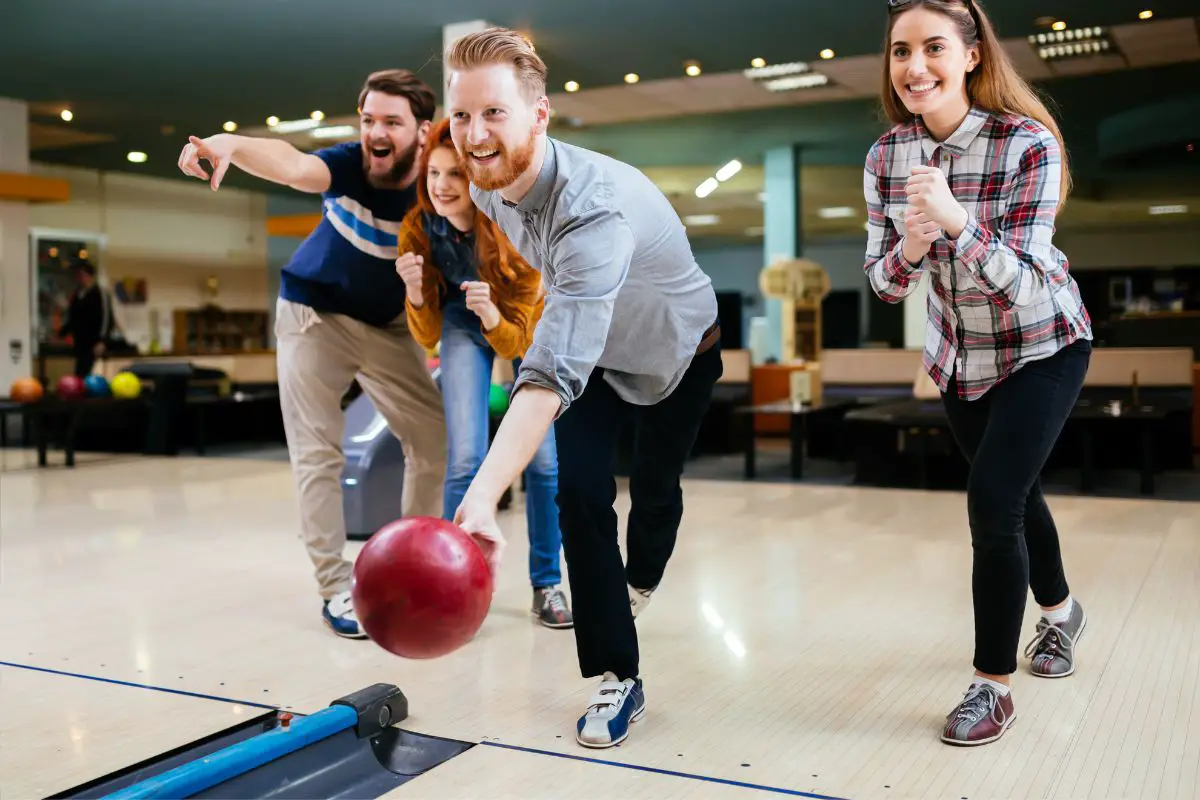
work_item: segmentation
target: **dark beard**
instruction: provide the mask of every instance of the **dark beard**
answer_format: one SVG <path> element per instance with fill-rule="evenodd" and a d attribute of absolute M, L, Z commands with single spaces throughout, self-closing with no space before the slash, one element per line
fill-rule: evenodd
<path fill-rule="evenodd" d="M 369 183 L 376 188 L 398 188 L 408 176 L 416 161 L 418 153 L 418 141 L 414 142 L 396 157 L 392 167 L 381 177 L 374 176 L 370 170 L 370 154 L 368 149 L 364 148 L 363 153 L 363 166 Z"/>
<path fill-rule="evenodd" d="M 532 129 L 525 144 L 511 153 L 505 149 L 500 151 L 501 170 L 492 177 L 486 175 L 474 164 L 471 156 L 460 153 L 469 181 L 481 189 L 491 191 L 498 190 L 510 185 L 528 169 L 533 162 L 536 135 Z"/>

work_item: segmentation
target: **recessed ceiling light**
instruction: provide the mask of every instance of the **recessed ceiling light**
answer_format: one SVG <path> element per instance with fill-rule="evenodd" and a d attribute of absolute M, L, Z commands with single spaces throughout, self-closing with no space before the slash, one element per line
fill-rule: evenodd
<path fill-rule="evenodd" d="M 755 68 L 761 68 L 766 66 L 766 60 L 760 57 L 757 57 L 751 60 L 751 66 Z"/>
<path fill-rule="evenodd" d="M 269 127 L 273 127 L 279 124 L 280 120 L 277 116 L 272 115 L 266 119 L 266 123 Z"/>
<path fill-rule="evenodd" d="M 709 226 L 717 224 L 720 220 L 719 216 L 712 214 L 697 214 L 683 217 L 682 221 L 685 225 L 692 226 Z"/>
<path fill-rule="evenodd" d="M 132 151 L 127 154 L 127 160 L 133 163 L 144 163 L 147 159 L 146 153 L 138 151 Z"/>
<path fill-rule="evenodd" d="M 73 120 L 73 112 L 69 109 L 63 109 L 60 114 L 61 119 L 64 121 L 69 122 Z"/>
<path fill-rule="evenodd" d="M 235 121 L 230 120 L 225 122 L 222 127 L 227 132 L 233 132 L 237 130 L 238 126 Z"/>
<path fill-rule="evenodd" d="M 564 88 L 568 92 L 575 92 L 579 90 L 580 86 L 578 82 L 574 81 L 569 81 L 565 83 Z"/>
<path fill-rule="evenodd" d="M 640 78 L 636 73 L 627 73 L 624 77 L 624 81 L 629 84 L 633 84 L 638 82 Z"/>
<path fill-rule="evenodd" d="M 1052 29 L 1056 31 L 1062 31 L 1066 29 L 1067 25 L 1065 21 L 1060 20 L 1053 23 Z"/>
<path fill-rule="evenodd" d="M 1147 20 L 1152 18 L 1154 12 L 1148 9 L 1140 12 L 1138 16 L 1142 20 Z"/>
<path fill-rule="evenodd" d="M 693 77 L 699 76 L 701 73 L 701 65 L 696 61 L 685 62 L 685 72 L 688 76 Z"/>
<path fill-rule="evenodd" d="M 821 58 L 826 60 L 834 58 L 835 52 L 831 49 L 826 48 L 826 49 L 821 50 L 819 54 Z"/>
<path fill-rule="evenodd" d="M 320 121 L 325 118 L 325 113 L 319 110 L 317 110 L 312 112 L 310 116 L 312 120 Z"/>

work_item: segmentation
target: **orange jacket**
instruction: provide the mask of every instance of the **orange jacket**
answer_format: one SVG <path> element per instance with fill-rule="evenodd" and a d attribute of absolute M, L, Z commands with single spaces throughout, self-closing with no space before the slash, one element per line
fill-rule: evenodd
<path fill-rule="evenodd" d="M 544 308 L 544 295 L 540 273 L 525 262 L 506 239 L 496 242 L 495 253 L 487 253 L 477 261 L 480 279 L 492 286 L 493 300 L 500 313 L 500 322 L 491 330 L 484 330 L 483 335 L 501 359 L 510 360 L 523 356 L 532 342 L 534 330 Z M 398 239 L 398 254 L 410 252 L 423 258 L 422 292 L 424 305 L 415 307 L 406 299 L 406 309 L 408 325 L 416 340 L 429 351 L 435 347 L 441 336 L 442 308 L 446 284 L 440 269 L 431 260 L 428 234 L 425 228 L 421 207 L 417 205 L 403 219 Z M 486 218 L 479 212 L 476 225 L 487 224 Z"/>

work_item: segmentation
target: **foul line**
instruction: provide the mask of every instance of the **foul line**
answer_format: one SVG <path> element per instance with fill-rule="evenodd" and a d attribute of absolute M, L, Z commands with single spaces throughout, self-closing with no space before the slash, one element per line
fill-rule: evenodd
<path fill-rule="evenodd" d="M 279 710 L 279 706 L 194 692 L 91 675 L 58 670 L 5 661 L 0 661 L 0 666 L 4 666 L 38 672 L 82 679 L 134 688 L 146 689 L 165 693 L 270 710 Z"/>
<path fill-rule="evenodd" d="M 479 744 L 497 748 L 615 767 L 713 783 L 774 793 L 823 800 L 844 800 L 840 798 L 795 790 L 726 779 L 717 778 L 671 770 L 550 751 L 487 741 L 481 741 Z"/>

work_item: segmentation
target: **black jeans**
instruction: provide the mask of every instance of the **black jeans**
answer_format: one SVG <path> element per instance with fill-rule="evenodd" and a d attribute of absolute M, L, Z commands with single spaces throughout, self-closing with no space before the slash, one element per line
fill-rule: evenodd
<path fill-rule="evenodd" d="M 1090 362 L 1091 342 L 1079 340 L 1049 358 L 1026 364 L 978 399 L 970 402 L 958 398 L 954 378 L 943 398 L 953 436 L 970 465 L 968 488 L 968 513 L 973 551 L 972 587 L 975 619 L 975 669 L 988 674 L 1005 675 L 1015 672 L 1021 624 L 1029 589 L 1042 607 L 1058 605 L 1067 599 L 1069 590 L 1063 567 L 1057 531 L 1040 486 L 1039 475 L 1077 399 Z"/>
<path fill-rule="evenodd" d="M 604 379 L 602 369 L 594 370 L 583 393 L 555 423 L 558 464 L 558 493 L 559 519 L 572 602 L 577 650 L 583 678 L 614 672 L 619 680 L 638 677 L 639 661 L 638 643 L 626 583 L 643 590 L 658 586 L 673 550 L 684 508 L 680 477 L 711 399 L 713 387 L 723 371 L 719 344 L 694 358 L 677 388 L 666 398 L 653 406 L 636 406 L 621 399 Z M 618 492 L 614 476 L 617 444 L 625 423 L 633 421 L 635 438 L 630 477 L 631 505 L 627 528 L 627 566 L 622 563 L 614 503 Z"/>

